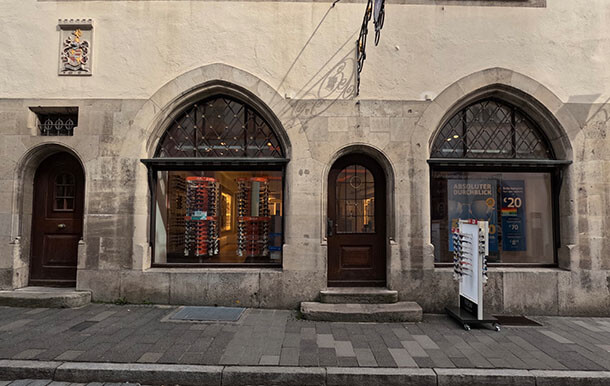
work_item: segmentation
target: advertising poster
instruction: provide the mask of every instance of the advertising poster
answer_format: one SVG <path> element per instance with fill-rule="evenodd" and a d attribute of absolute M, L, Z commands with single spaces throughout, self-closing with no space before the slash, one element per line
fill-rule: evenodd
<path fill-rule="evenodd" d="M 451 232 L 452 228 L 457 228 L 460 219 L 465 220 L 474 219 L 479 220 L 488 221 L 489 225 L 489 252 L 498 252 L 498 245 L 496 228 L 497 224 L 497 206 L 496 208 L 497 185 L 496 180 L 472 179 L 465 180 L 461 179 L 448 179 L 448 195 L 449 241 L 449 250 L 453 251 Z"/>
<path fill-rule="evenodd" d="M 523 180 L 508 180 L 502 182 L 501 190 L 502 198 L 501 214 L 502 220 L 502 249 L 505 251 L 526 251 L 525 218 L 525 186 Z"/>

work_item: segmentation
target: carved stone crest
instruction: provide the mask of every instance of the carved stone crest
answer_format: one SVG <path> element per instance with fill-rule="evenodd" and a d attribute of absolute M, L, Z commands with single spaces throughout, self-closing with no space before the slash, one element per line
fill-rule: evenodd
<path fill-rule="evenodd" d="M 86 20 L 82 19 L 70 19 L 68 20 L 60 20 L 59 25 L 61 33 L 61 42 L 59 60 L 59 75 L 91 75 L 91 51 L 92 23 L 91 19 Z"/>

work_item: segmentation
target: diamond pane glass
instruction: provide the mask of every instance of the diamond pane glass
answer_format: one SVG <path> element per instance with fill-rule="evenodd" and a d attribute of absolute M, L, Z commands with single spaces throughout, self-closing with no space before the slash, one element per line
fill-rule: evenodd
<path fill-rule="evenodd" d="M 552 159 L 553 157 L 550 146 L 536 125 L 524 113 L 514 106 L 494 99 L 486 99 L 470 105 L 461 110 L 448 120 L 439 132 L 432 147 L 431 158 L 438 158 L 516 159 Z"/>
<path fill-rule="evenodd" d="M 191 106 L 175 119 L 167 130 L 160 142 L 156 157 L 213 157 L 217 158 L 238 157 L 263 158 L 282 158 L 284 155 L 277 137 L 264 118 L 248 105 L 227 96 L 219 96 L 201 101 Z"/>

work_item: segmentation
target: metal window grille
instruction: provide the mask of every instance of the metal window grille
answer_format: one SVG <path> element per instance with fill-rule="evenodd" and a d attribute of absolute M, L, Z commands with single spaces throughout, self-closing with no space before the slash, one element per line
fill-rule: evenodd
<path fill-rule="evenodd" d="M 486 159 L 554 159 L 549 143 L 536 124 L 523 112 L 516 107 L 495 99 L 486 99 L 472 104 L 459 111 L 444 124 L 434 142 L 431 153 L 431 158 L 463 158 Z"/>
<path fill-rule="evenodd" d="M 283 158 L 283 151 L 276 135 L 266 121 L 252 108 L 246 104 L 227 96 L 217 96 L 194 104 L 189 107 L 173 121 L 162 138 L 157 153 L 157 157 L 206 157 L 227 158 L 232 157 L 267 158 Z"/>
<path fill-rule="evenodd" d="M 38 127 L 42 136 L 72 136 L 74 133 L 74 129 L 78 124 L 78 114 L 38 114 Z"/>

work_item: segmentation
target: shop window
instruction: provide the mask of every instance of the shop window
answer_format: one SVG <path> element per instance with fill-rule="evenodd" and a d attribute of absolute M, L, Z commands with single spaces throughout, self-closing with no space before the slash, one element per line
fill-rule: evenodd
<path fill-rule="evenodd" d="M 174 120 L 160 140 L 156 158 L 142 161 L 149 167 L 154 204 L 151 240 L 153 240 L 154 264 L 189 266 L 228 265 L 281 265 L 283 238 L 283 177 L 286 160 L 278 137 L 262 115 L 248 105 L 234 98 L 222 95 L 207 99 L 191 105 Z"/>
<path fill-rule="evenodd" d="M 490 263 L 510 264 L 555 265 L 558 237 L 557 214 L 558 210 L 557 197 L 561 180 L 561 168 L 565 162 L 555 160 L 551 147 L 546 138 L 533 120 L 517 107 L 496 99 L 485 99 L 465 107 L 450 118 L 440 129 L 432 147 L 431 170 L 431 237 L 435 250 L 435 263 L 451 263 L 453 258 L 449 235 L 460 219 L 488 220 L 490 227 Z"/>

